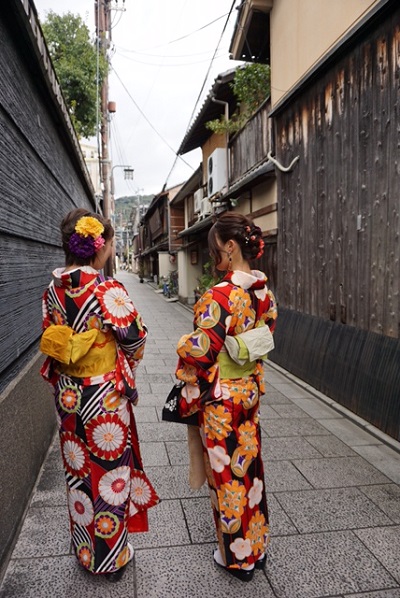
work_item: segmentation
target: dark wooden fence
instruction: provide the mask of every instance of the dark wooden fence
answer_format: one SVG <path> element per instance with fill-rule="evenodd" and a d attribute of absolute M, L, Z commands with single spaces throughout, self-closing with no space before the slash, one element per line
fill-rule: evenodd
<path fill-rule="evenodd" d="M 16 2 L 13 9 L 4 9 L 0 24 L 0 38 L 2 42 L 0 65 L 0 195 L 0 287 L 1 291 L 0 314 L 0 384 L 7 380 L 7 372 L 14 369 L 15 362 L 37 342 L 41 328 L 41 293 L 49 281 L 52 268 L 63 265 L 63 254 L 61 250 L 59 226 L 62 216 L 72 208 L 83 205 L 93 210 L 93 193 L 77 143 L 68 127 L 61 109 L 43 72 L 29 23 L 23 21 L 22 2 Z"/>
<path fill-rule="evenodd" d="M 268 153 L 271 149 L 271 122 L 269 118 L 270 104 L 269 98 L 264 103 L 250 120 L 245 124 L 247 125 L 235 135 L 230 142 L 230 184 L 231 186 L 241 177 L 261 162 L 265 160 Z"/>
<path fill-rule="evenodd" d="M 305 361 L 299 372 L 300 376 L 392 435 L 399 437 L 399 380 L 400 272 L 400 171 L 399 86 L 400 64 L 400 8 L 393 2 L 391 12 L 368 24 L 336 54 L 329 67 L 315 72 L 312 80 L 275 113 L 276 151 L 281 162 L 286 165 L 297 155 L 300 159 L 291 173 L 279 173 L 279 237 L 278 272 L 280 304 L 284 307 L 280 337 L 282 344 L 272 358 L 293 371 L 298 369 L 298 361 Z M 303 353 L 308 346 L 309 356 Z"/>
<path fill-rule="evenodd" d="M 38 353 L 42 317 L 41 296 L 50 279 L 53 268 L 64 264 L 59 228 L 62 215 L 77 206 L 95 209 L 93 191 L 76 138 L 71 127 L 57 82 L 38 27 L 35 10 L 28 0 L 4 0 L 0 16 L 0 294 L 0 449 L 1 454 L 0 477 L 2 508 L 0 515 L 1 542 L 0 547 L 0 581 L 5 569 L 10 552 L 18 536 L 18 530 L 43 460 L 55 430 L 54 407 L 49 387 L 40 379 L 39 370 L 43 359 Z"/>

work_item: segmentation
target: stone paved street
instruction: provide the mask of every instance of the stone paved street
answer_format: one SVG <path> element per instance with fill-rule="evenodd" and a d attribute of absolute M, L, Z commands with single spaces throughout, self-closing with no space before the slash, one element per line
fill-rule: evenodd
<path fill-rule="evenodd" d="M 185 426 L 161 422 L 161 408 L 174 379 L 173 373 L 176 362 L 175 346 L 179 337 L 191 329 L 192 313 L 177 302 L 168 302 L 148 284 L 140 284 L 135 275 L 120 271 L 117 276 L 126 286 L 150 330 L 145 356 L 138 375 L 140 402 L 136 410 L 142 452 L 146 469 L 163 502 L 150 512 L 150 533 L 130 535 L 137 554 L 121 581 L 115 584 L 91 576 L 79 568 L 70 548 L 64 480 L 57 437 L 50 449 L 0 590 L 0 598 L 220 598 L 234 596 L 238 598 L 345 598 L 400 598 L 400 445 L 376 433 L 373 428 L 360 420 L 355 423 L 345 412 L 277 366 L 269 364 L 266 369 L 267 391 L 261 406 L 263 442 L 272 536 L 266 572 L 257 571 L 252 582 L 245 584 L 229 576 L 213 564 L 212 551 L 216 543 L 207 488 L 192 492 L 188 485 L 188 457 Z"/>

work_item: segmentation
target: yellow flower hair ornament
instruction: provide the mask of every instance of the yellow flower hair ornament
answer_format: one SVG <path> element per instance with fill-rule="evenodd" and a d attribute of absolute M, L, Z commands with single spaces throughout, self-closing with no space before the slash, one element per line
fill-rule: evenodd
<path fill-rule="evenodd" d="M 70 252 L 80 258 L 85 259 L 92 256 L 104 246 L 105 242 L 104 238 L 101 236 L 104 231 L 104 227 L 102 223 L 94 217 L 84 216 L 78 220 L 75 226 L 75 231 L 71 236 L 68 243 Z"/>

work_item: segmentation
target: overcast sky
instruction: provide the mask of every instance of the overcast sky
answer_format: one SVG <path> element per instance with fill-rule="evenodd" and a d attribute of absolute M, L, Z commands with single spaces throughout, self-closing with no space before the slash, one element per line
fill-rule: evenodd
<path fill-rule="evenodd" d="M 232 5 L 233 0 L 204 0 L 197 2 L 190 0 L 126 0 L 124 11 L 113 10 L 112 53 L 109 98 L 117 103 L 117 111 L 111 122 L 111 148 L 113 165 L 130 165 L 134 170 L 134 181 L 125 181 L 122 167 L 114 169 L 115 197 L 137 193 L 144 194 L 160 192 L 172 168 L 177 150 L 186 132 L 191 116 Z M 50 9 L 60 15 L 68 11 L 81 16 L 94 36 L 94 1 L 82 0 L 36 0 L 35 4 L 42 21 Z M 228 23 L 194 116 L 196 116 L 217 75 L 240 64 L 229 59 L 229 48 L 237 13 L 234 8 Z M 183 156 L 192 168 L 185 165 L 179 158 L 168 180 L 168 187 L 188 179 L 201 160 L 201 150 L 195 150 Z M 122 8 L 123 2 L 119 0 L 118 5 L 114 0 L 113 5 Z"/>

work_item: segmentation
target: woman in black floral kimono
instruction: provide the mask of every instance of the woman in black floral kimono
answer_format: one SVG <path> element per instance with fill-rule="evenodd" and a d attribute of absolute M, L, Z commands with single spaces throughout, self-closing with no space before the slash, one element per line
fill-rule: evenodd
<path fill-rule="evenodd" d="M 133 549 L 128 540 L 128 532 L 148 531 L 147 509 L 158 502 L 158 497 L 143 470 L 133 408 L 138 399 L 135 383 L 135 371 L 143 354 L 147 330 L 123 286 L 114 279 L 105 280 L 99 273 L 111 254 L 114 232 L 111 224 L 100 216 L 78 208 L 65 217 L 61 225 L 63 247 L 67 266 L 55 270 L 50 284 L 43 297 L 43 332 L 40 349 L 48 356 L 41 370 L 43 377 L 53 385 L 62 454 L 67 485 L 67 496 L 72 540 L 79 563 L 92 574 L 105 574 L 109 580 L 116 581 L 122 576 L 126 565 L 133 557 Z"/>

